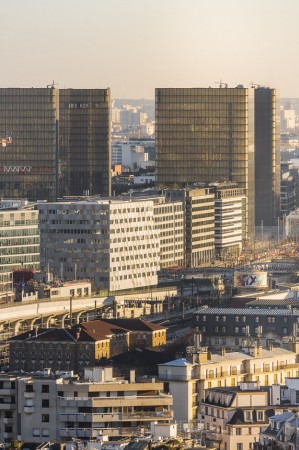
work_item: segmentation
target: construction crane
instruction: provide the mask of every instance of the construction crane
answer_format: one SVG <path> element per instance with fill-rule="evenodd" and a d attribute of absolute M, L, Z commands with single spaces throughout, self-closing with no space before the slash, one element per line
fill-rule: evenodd
<path fill-rule="evenodd" d="M 219 82 L 216 82 L 214 83 L 219 85 L 219 88 L 224 88 L 222 87 L 227 88 L 228 86 L 228 84 L 223 82 L 222 81 L 221 79 Z"/>
<path fill-rule="evenodd" d="M 10 144 L 12 143 L 12 134 L 11 132 L 7 132 L 5 138 L 0 138 L 1 147 L 5 147 Z"/>

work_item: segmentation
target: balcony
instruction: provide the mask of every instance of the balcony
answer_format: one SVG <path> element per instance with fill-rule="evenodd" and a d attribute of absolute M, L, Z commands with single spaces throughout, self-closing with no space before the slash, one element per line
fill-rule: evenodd
<path fill-rule="evenodd" d="M 14 423 L 14 418 L 12 417 L 10 418 L 4 418 L 3 421 L 4 424 L 10 424 L 10 425 Z"/>
<path fill-rule="evenodd" d="M 146 421 L 144 420 L 155 421 L 159 420 L 172 419 L 173 417 L 173 411 L 169 410 L 164 410 L 166 411 L 140 411 L 132 413 L 126 413 L 122 414 L 122 420 L 125 421 Z"/>
<path fill-rule="evenodd" d="M 147 406 L 170 406 L 173 404 L 172 395 L 162 394 L 161 395 L 143 396 L 136 396 L 136 395 L 117 397 L 91 397 L 93 398 L 85 397 L 59 397 L 59 405 L 62 407 L 72 407 L 70 406 L 79 407 L 114 407 Z"/>
<path fill-rule="evenodd" d="M 145 430 L 149 430 L 149 428 L 143 427 L 120 427 L 118 428 L 61 428 L 59 433 L 61 438 L 82 438 L 95 439 L 102 435 L 115 436 L 126 436 L 137 435 L 144 432 Z"/>
<path fill-rule="evenodd" d="M 2 402 L 4 403 L 0 403 L 0 411 L 3 410 L 9 410 L 16 409 L 16 405 L 15 402 L 11 403 L 6 403 Z"/>
<path fill-rule="evenodd" d="M 26 392 L 25 390 L 24 394 L 24 398 L 27 399 L 33 399 L 35 396 L 35 392 Z"/>
<path fill-rule="evenodd" d="M 16 393 L 16 389 L 6 388 L 2 388 L 4 389 L 0 389 L 0 396 L 8 396 L 15 395 Z"/>
<path fill-rule="evenodd" d="M 24 406 L 24 412 L 26 413 L 30 413 L 28 414 L 34 413 L 35 409 L 35 407 L 33 406 Z"/>
<path fill-rule="evenodd" d="M 120 421 L 122 416 L 121 413 L 114 413 L 116 414 L 110 413 L 72 413 L 74 414 L 68 413 L 64 413 L 66 414 L 61 413 L 60 416 L 60 421 L 65 422 L 99 422 L 116 421 Z"/>

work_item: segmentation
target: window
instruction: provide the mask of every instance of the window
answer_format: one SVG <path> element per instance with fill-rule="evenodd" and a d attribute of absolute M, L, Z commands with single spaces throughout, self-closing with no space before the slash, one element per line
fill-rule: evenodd
<path fill-rule="evenodd" d="M 47 429 L 43 428 L 42 431 L 42 436 L 44 437 L 48 437 L 49 435 L 49 429 Z"/>
<path fill-rule="evenodd" d="M 33 428 L 33 434 L 32 432 L 33 437 L 39 437 L 40 435 L 40 429 L 36 428 Z"/>
<path fill-rule="evenodd" d="M 49 414 L 42 414 L 42 422 L 47 422 L 48 424 L 49 420 Z"/>
<path fill-rule="evenodd" d="M 251 421 L 252 415 L 251 416 L 251 411 L 245 411 L 245 420 L 247 421 Z"/>
<path fill-rule="evenodd" d="M 236 435 L 241 435 L 242 433 L 242 429 L 241 428 L 237 428 L 236 431 Z"/>
<path fill-rule="evenodd" d="M 49 393 L 49 385 L 42 385 L 42 393 Z"/>
<path fill-rule="evenodd" d="M 235 318 L 235 322 L 239 322 L 239 316 L 236 316 Z"/>
<path fill-rule="evenodd" d="M 262 411 L 257 411 L 257 420 L 261 421 L 264 420 L 264 412 Z"/>
<path fill-rule="evenodd" d="M 243 444 L 241 443 L 237 443 L 237 450 L 243 450 Z"/>
<path fill-rule="evenodd" d="M 49 408 L 49 399 L 42 399 L 42 407 L 45 408 Z"/>
<path fill-rule="evenodd" d="M 239 333 L 239 327 L 235 327 L 235 333 Z"/>

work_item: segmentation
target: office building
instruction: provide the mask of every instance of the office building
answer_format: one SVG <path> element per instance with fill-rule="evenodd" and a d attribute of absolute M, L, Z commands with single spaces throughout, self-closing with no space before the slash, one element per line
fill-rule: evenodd
<path fill-rule="evenodd" d="M 186 89 L 162 88 L 156 89 L 156 135 L 157 157 L 157 181 L 159 186 L 166 186 L 174 188 L 201 182 L 217 182 L 232 181 L 237 182 L 239 187 L 244 190 L 246 197 L 246 240 L 254 238 L 254 228 L 255 224 L 254 213 L 255 204 L 254 199 L 255 194 L 254 167 L 254 90 L 239 86 L 235 88 L 190 88 Z"/>
<path fill-rule="evenodd" d="M 215 200 L 215 245 L 216 257 L 220 258 L 226 261 L 234 260 L 240 255 L 245 237 L 245 230 L 246 216 L 245 212 L 246 206 L 246 197 L 243 189 L 238 188 L 237 184 L 233 183 L 226 183 L 222 184 L 214 184 Z"/>
<path fill-rule="evenodd" d="M 262 222 L 266 226 L 277 225 L 277 219 L 280 215 L 280 116 L 280 109 L 279 102 L 275 89 L 262 87 L 258 87 L 254 89 L 255 133 L 255 224 L 260 227 Z"/>
<path fill-rule="evenodd" d="M 111 194 L 111 154 L 110 131 L 110 89 L 60 89 L 59 94 L 59 153 L 58 176 L 58 196 L 70 195 L 74 196 L 83 194 L 107 196 Z"/>
<path fill-rule="evenodd" d="M 183 202 L 184 213 L 185 217 L 185 265 L 188 267 L 196 267 L 203 263 L 211 262 L 215 257 L 215 195 L 210 188 L 186 188 L 184 189 L 169 189 L 165 190 L 165 196 L 168 201 L 179 201 Z"/>
<path fill-rule="evenodd" d="M 110 150 L 110 89 L 57 89 L 53 86 L 45 88 L 0 88 L 0 140 L 4 139 L 6 146 L 1 148 L 0 172 L 1 173 L 0 190 L 1 197 L 12 198 L 26 198 L 31 201 L 41 200 L 56 201 L 57 196 L 70 195 L 82 195 L 86 190 L 91 194 L 110 195 L 110 167 L 111 163 Z"/>
<path fill-rule="evenodd" d="M 26 200 L 2 200 L 0 203 L 0 247 L 1 251 L 0 258 L 0 299 L 7 299 L 13 297 L 13 276 L 12 274 L 14 270 L 27 269 L 34 271 L 39 269 L 40 265 L 40 239 L 38 225 L 38 211 L 35 204 L 27 202 Z"/>
<path fill-rule="evenodd" d="M 0 138 L 4 138 L 8 134 L 11 138 L 11 142 L 4 147 L 0 147 L 1 154 L 0 169 L 1 174 L 0 187 L 1 198 L 26 198 L 34 201 L 43 199 L 56 200 L 56 173 L 58 149 L 57 137 L 58 123 L 58 90 L 53 88 L 0 88 Z"/>
<path fill-rule="evenodd" d="M 88 277 L 96 290 L 107 290 L 112 291 L 157 285 L 157 273 L 160 267 L 159 261 L 160 245 L 159 236 L 155 228 L 152 200 L 126 200 L 119 198 L 112 198 L 103 200 L 91 200 L 40 204 L 39 208 L 41 241 L 41 267 L 45 270 L 48 265 L 56 274 L 60 274 L 62 266 L 64 279 L 84 279 Z"/>

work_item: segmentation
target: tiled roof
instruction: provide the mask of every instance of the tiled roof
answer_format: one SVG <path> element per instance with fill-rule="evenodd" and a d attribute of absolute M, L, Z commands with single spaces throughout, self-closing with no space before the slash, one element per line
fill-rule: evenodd
<path fill-rule="evenodd" d="M 113 324 L 126 329 L 130 331 L 155 331 L 164 330 L 167 328 L 160 325 L 154 324 L 155 323 L 145 321 L 141 319 L 135 318 L 137 319 L 130 319 L 123 318 L 119 319 L 102 319 L 100 320 L 111 324 Z"/>

